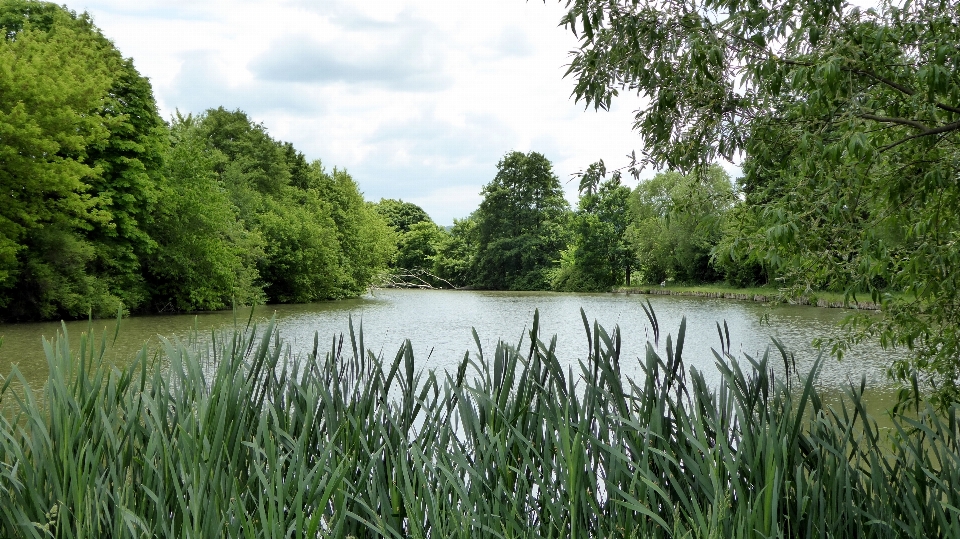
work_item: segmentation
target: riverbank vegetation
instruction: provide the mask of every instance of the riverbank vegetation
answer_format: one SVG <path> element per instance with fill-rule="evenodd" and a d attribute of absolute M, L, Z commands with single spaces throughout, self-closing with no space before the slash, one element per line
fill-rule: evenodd
<path fill-rule="evenodd" d="M 4 537 L 596 537 L 960 537 L 960 430 L 954 413 L 944 416 L 922 407 L 892 419 L 892 428 L 880 429 L 862 406 L 863 384 L 852 385 L 843 401 L 827 407 L 815 383 L 816 373 L 798 373 L 782 349 L 762 358 L 731 357 L 729 336 L 721 336 L 716 361 L 723 380 L 709 387 L 700 372 L 684 367 L 684 322 L 675 336 L 662 335 L 651 311 L 653 338 L 643 359 L 619 357 L 621 334 L 586 322 L 583 360 L 571 370 L 554 354 L 554 341 L 540 340 L 536 315 L 528 339 L 514 347 L 505 343 L 464 356 L 456 372 L 417 372 L 411 343 L 404 343 L 391 359 L 364 350 L 362 329 L 340 338 L 316 337 L 312 354 L 292 357 L 272 322 L 261 329 L 239 323 L 206 339 L 195 334 L 183 341 L 166 341 L 159 364 L 142 351 L 128 367 L 116 368 L 102 360 L 111 336 L 81 335 L 78 356 L 74 356 L 65 333 L 44 344 L 51 373 L 43 388 L 27 388 L 15 369 L 0 387 L 0 533 Z M 624 380 L 619 373 L 620 362 L 640 360 L 644 379 Z"/>
<path fill-rule="evenodd" d="M 879 310 L 879 305 L 867 299 L 851 298 L 842 293 L 821 291 L 814 294 L 793 297 L 785 296 L 783 290 L 772 286 L 739 288 L 719 283 L 717 284 L 681 285 L 616 287 L 613 291 L 619 293 L 657 295 L 671 295 L 745 300 L 763 303 L 783 303 L 797 305 L 808 305 L 833 308 Z"/>
<path fill-rule="evenodd" d="M 561 290 L 604 290 L 624 284 L 687 285 L 722 282 L 734 287 L 774 286 L 785 299 L 832 293 L 879 305 L 882 315 L 853 315 L 845 325 L 846 335 L 832 345 L 837 354 L 867 338 L 913 350 L 912 360 L 897 361 L 890 371 L 904 383 L 915 374 L 936 402 L 960 401 L 960 211 L 960 150 L 960 54 L 960 12 L 952 1 L 888 2 L 866 10 L 842 1 L 813 4 L 796 1 L 769 3 L 730 1 L 609 3 L 602 0 L 567 2 L 568 13 L 561 22 L 581 40 L 569 69 L 576 99 L 605 110 L 621 91 L 633 91 L 650 101 L 634 117 L 644 152 L 608 176 L 602 161 L 589 166 L 580 176 L 580 203 L 566 218 L 565 245 L 544 278 L 518 282 Z M 498 286 L 476 274 L 478 241 L 463 235 L 460 284 L 483 287 Z M 663 171 L 626 194 L 621 188 L 621 173 L 629 172 L 638 180 L 644 164 Z M 721 159 L 739 161 L 744 175 L 733 184 L 714 163 Z"/>

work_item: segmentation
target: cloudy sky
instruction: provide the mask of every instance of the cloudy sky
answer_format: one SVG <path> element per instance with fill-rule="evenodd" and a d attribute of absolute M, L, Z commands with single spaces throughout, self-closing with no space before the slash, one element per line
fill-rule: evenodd
<path fill-rule="evenodd" d="M 574 80 L 562 78 L 577 39 L 558 24 L 564 10 L 556 0 L 476 0 L 467 2 L 446 0 L 289 0 L 267 1 L 239 0 L 65 0 L 69 8 L 90 13 L 99 27 L 152 83 L 162 114 L 168 118 L 176 111 L 196 113 L 217 106 L 243 110 L 265 125 L 274 138 L 291 142 L 310 159 L 349 170 L 368 199 L 401 198 L 421 205 L 440 225 L 468 215 L 480 203 L 479 189 L 494 177 L 498 160 L 508 151 L 539 151 L 552 161 L 571 201 L 575 201 L 575 181 L 567 181 L 573 173 L 602 158 L 611 169 L 626 163 L 625 156 L 640 145 L 638 135 L 631 130 L 633 110 L 641 103 L 636 96 L 621 97 L 610 112 L 587 110 L 570 97 Z"/>

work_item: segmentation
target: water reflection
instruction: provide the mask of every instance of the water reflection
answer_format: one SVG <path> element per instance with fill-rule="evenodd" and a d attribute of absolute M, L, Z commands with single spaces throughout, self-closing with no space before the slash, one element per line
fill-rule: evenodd
<path fill-rule="evenodd" d="M 361 298 L 336 302 L 258 307 L 253 318 L 262 321 L 275 314 L 283 337 L 296 355 L 312 350 L 315 332 L 319 332 L 321 349 L 327 349 L 334 335 L 347 331 L 351 316 L 358 331 L 362 324 L 365 347 L 391 359 L 405 338 L 411 340 L 420 368 L 454 369 L 465 353 L 478 351 L 471 330 L 477 330 L 483 350 L 491 354 L 499 338 L 513 344 L 524 342 L 536 308 L 540 311 L 542 337 L 557 336 L 559 357 L 573 366 L 586 355 L 588 346 L 580 313 L 582 307 L 591 323 L 596 320 L 609 331 L 619 325 L 623 338 L 622 368 L 626 376 L 640 377 L 638 358 L 643 355 L 647 340 L 653 340 L 652 329 L 640 305 L 649 298 L 639 295 L 442 291 L 380 290 Z M 718 380 L 712 349 L 721 347 L 715 324 L 728 322 L 733 354 L 760 356 L 771 344 L 770 337 L 776 337 L 796 356 L 799 369 L 808 370 L 819 353 L 810 344 L 814 338 L 835 335 L 844 311 L 802 306 L 764 306 L 760 304 L 719 299 L 654 296 L 649 299 L 659 319 L 661 330 L 660 352 L 664 350 L 666 333 L 675 336 L 682 316 L 688 317 L 684 354 L 687 364 L 704 372 L 709 382 Z M 117 364 L 127 362 L 144 345 L 156 350 L 159 335 L 185 337 L 194 326 L 203 335 L 235 323 L 245 324 L 248 311 L 242 311 L 238 319 L 230 312 L 182 316 L 141 316 L 123 320 L 118 342 L 109 348 L 108 357 Z M 40 336 L 51 337 L 60 327 L 59 323 L 0 325 L 4 341 L 0 349 L 0 373 L 6 374 L 15 362 L 28 380 L 39 385 L 47 376 Z M 889 385 L 884 373 L 896 355 L 868 342 L 850 353 L 842 363 L 828 357 L 824 363 L 821 386 L 836 390 L 867 375 L 869 387 L 880 389 Z M 65 324 L 75 344 L 88 326 L 86 321 Z M 96 334 L 106 331 L 112 336 L 114 320 L 99 320 L 92 323 Z M 782 371 L 779 359 L 773 364 Z"/>

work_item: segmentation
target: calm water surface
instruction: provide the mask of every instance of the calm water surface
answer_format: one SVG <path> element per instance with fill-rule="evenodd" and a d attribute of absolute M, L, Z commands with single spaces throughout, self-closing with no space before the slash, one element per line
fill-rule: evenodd
<path fill-rule="evenodd" d="M 262 321 L 276 315 L 282 336 L 295 353 L 304 354 L 312 349 L 315 333 L 319 333 L 322 349 L 327 349 L 334 335 L 348 331 L 348 320 L 352 317 L 356 328 L 363 327 L 365 347 L 391 359 L 405 338 L 411 340 L 420 369 L 455 369 L 465 352 L 478 352 L 470 329 L 476 328 L 484 351 L 492 354 L 498 338 L 514 344 L 525 340 L 535 310 L 539 308 L 543 340 L 556 334 L 560 359 L 574 365 L 587 354 L 587 343 L 580 313 L 582 307 L 591 323 L 596 320 L 609 331 L 619 325 L 623 336 L 622 370 L 626 376 L 639 377 L 638 359 L 654 334 L 640 304 L 649 299 L 658 316 L 661 329 L 660 352 L 664 350 L 666 333 L 675 336 L 682 317 L 687 317 L 687 331 L 683 354 L 687 365 L 702 370 L 713 382 L 719 378 L 711 349 L 721 346 L 715 324 L 728 322 L 734 355 L 760 356 L 771 344 L 771 337 L 777 337 L 796 356 L 799 369 L 807 370 L 819 353 L 810 345 L 813 338 L 837 335 L 837 325 L 846 314 L 841 310 L 799 306 L 766 306 L 756 303 L 717 299 L 609 294 L 530 293 L 463 291 L 378 290 L 359 299 L 299 305 L 262 306 L 254 310 L 254 318 Z M 184 338 L 195 325 L 203 334 L 235 324 L 232 311 L 197 315 L 140 316 L 122 320 L 118 342 L 108 348 L 108 357 L 118 365 L 127 362 L 143 345 L 155 350 L 161 336 Z M 53 336 L 62 326 L 58 323 L 0 324 L 0 374 L 6 375 L 15 363 L 31 384 L 39 388 L 48 373 L 41 340 Z M 820 382 L 825 389 L 837 390 L 866 376 L 875 398 L 886 401 L 890 389 L 884 372 L 897 354 L 867 343 L 840 361 L 827 357 Z M 88 322 L 68 322 L 66 326 L 74 345 L 88 328 Z M 105 330 L 112 336 L 114 320 L 99 320 L 92 322 L 97 338 Z M 239 313 L 244 324 L 250 310 Z M 775 364 L 782 371 L 779 359 Z"/>

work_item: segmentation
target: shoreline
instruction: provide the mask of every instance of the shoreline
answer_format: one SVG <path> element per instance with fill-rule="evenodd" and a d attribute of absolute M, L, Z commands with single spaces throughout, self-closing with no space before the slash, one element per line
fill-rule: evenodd
<path fill-rule="evenodd" d="M 774 295 L 743 293 L 727 291 L 674 290 L 669 288 L 647 287 L 618 287 L 613 289 L 611 293 L 671 296 L 700 297 L 705 298 L 727 299 L 763 303 L 782 303 Z M 859 301 L 846 304 L 842 301 L 830 301 L 826 299 L 812 299 L 805 296 L 789 298 L 782 302 L 791 305 L 800 305 L 824 308 L 841 308 L 861 310 L 881 311 L 880 306 L 872 301 Z"/>

